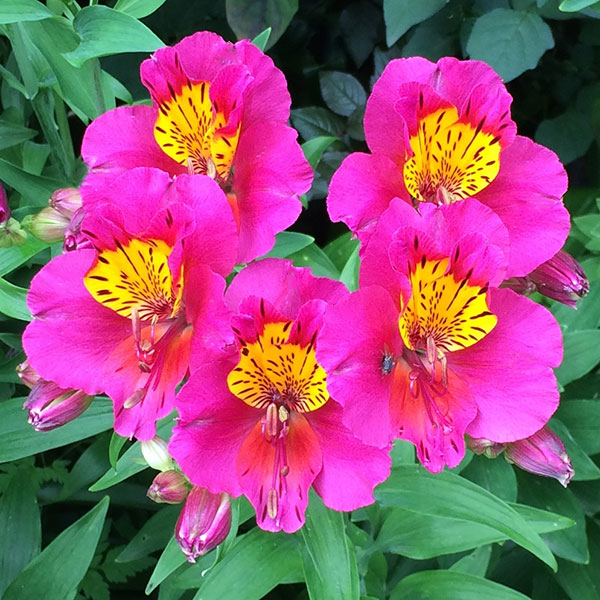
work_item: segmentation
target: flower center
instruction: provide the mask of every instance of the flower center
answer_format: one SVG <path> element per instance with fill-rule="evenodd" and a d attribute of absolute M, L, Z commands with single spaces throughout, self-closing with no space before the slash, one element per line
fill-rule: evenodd
<path fill-rule="evenodd" d="M 318 409 L 326 403 L 329 397 L 326 387 L 326 372 L 316 361 L 313 341 L 305 347 L 287 342 L 291 322 L 267 323 L 263 332 L 254 343 L 244 344 L 241 350 L 240 361 L 228 376 L 228 385 L 231 392 L 246 403 L 257 408 L 266 408 L 273 404 L 277 407 L 298 412 L 308 412 Z"/>
<path fill-rule="evenodd" d="M 99 252 L 96 263 L 88 272 L 84 278 L 84 284 L 94 299 L 123 316 L 132 319 L 156 321 L 173 317 L 179 312 L 183 289 L 183 272 L 175 281 L 168 266 L 168 258 L 172 250 L 164 241 L 148 239 L 132 239 L 126 244 L 115 241 L 116 249 Z"/>
<path fill-rule="evenodd" d="M 230 172 L 239 137 L 240 125 L 232 131 L 228 126 L 226 114 L 220 110 L 216 101 L 209 98 L 210 83 L 205 81 L 195 83 L 187 82 L 177 94 L 171 89 L 171 99 L 160 103 L 154 130 L 155 140 L 167 155 L 196 174 L 203 174 L 226 181 Z"/>
<path fill-rule="evenodd" d="M 483 189 L 495 178 L 499 171 L 500 138 L 481 130 L 486 122 L 484 118 L 476 127 L 466 122 L 459 122 L 457 110 L 453 107 L 438 110 L 420 120 L 417 133 L 409 139 L 413 154 L 404 164 L 404 180 L 408 191 L 415 200 L 440 204 L 451 203 L 474 195 Z"/>
<path fill-rule="evenodd" d="M 448 259 L 427 260 L 425 256 L 409 270 L 409 279 L 413 294 L 408 302 L 401 301 L 402 312 L 399 321 L 400 333 L 407 349 L 426 351 L 428 360 L 432 364 L 438 359 L 443 359 L 444 353 L 463 349 L 475 344 L 487 335 L 496 325 L 497 317 L 489 311 L 486 298 L 487 286 L 482 287 L 468 283 L 472 272 L 470 270 L 463 279 L 457 280 L 452 272 L 448 272 Z"/>

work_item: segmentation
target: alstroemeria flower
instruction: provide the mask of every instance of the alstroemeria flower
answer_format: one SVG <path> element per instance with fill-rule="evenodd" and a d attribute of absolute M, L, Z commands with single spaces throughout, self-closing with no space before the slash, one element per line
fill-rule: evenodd
<path fill-rule="evenodd" d="M 527 437 L 543 426 L 558 405 L 558 391 L 552 368 L 560 364 L 562 353 L 560 326 L 546 309 L 510 290 L 491 287 L 503 280 L 506 266 L 501 222 L 494 213 L 473 199 L 449 206 L 421 205 L 421 215 L 401 199 L 395 199 L 382 217 L 365 253 L 360 275 L 361 288 L 327 310 L 317 342 L 317 359 L 328 374 L 328 390 L 344 407 L 344 423 L 366 442 L 382 447 L 397 436 L 415 443 L 419 460 L 432 472 L 457 465 L 465 454 L 464 434 L 505 442 Z"/>
<path fill-rule="evenodd" d="M 114 401 L 116 432 L 123 436 L 147 440 L 155 436 L 155 421 L 171 412 L 177 385 L 187 373 L 192 338 L 202 336 L 203 323 L 215 317 L 225 285 L 222 275 L 228 274 L 233 266 L 237 250 L 236 226 L 224 194 L 210 178 L 181 175 L 174 181 L 165 173 L 156 169 L 138 168 L 114 178 L 111 186 L 83 197 L 85 217 L 81 230 L 95 247 L 79 249 L 54 258 L 33 279 L 27 305 L 35 318 L 25 331 L 23 341 L 30 365 L 43 377 L 64 388 L 80 389 L 90 396 L 105 391 Z"/>
<path fill-rule="evenodd" d="M 225 294 L 225 301 L 232 312 L 229 345 L 220 353 L 194 352 L 191 377 L 178 396 L 177 405 L 181 418 L 169 445 L 170 452 L 193 484 L 208 488 L 212 493 L 226 492 L 234 496 L 245 494 L 255 508 L 259 527 L 267 530 L 293 532 L 302 526 L 311 484 L 329 508 L 349 511 L 373 502 L 372 489 L 389 475 L 390 461 L 387 451 L 363 445 L 342 423 L 342 408 L 328 392 L 327 374 L 315 358 L 315 341 L 325 307 L 348 294 L 341 283 L 313 277 L 307 269 L 294 268 L 289 261 L 267 260 L 251 265 L 238 274 Z"/>
<path fill-rule="evenodd" d="M 198 32 L 173 46 L 160 49 L 141 65 L 142 80 L 151 93 L 153 106 L 121 107 L 106 113 L 94 121 L 86 131 L 82 145 L 82 156 L 93 171 L 86 180 L 101 177 L 108 170 L 122 170 L 138 166 L 158 167 L 172 175 L 185 173 L 206 175 L 216 180 L 227 194 L 238 224 L 240 240 L 237 262 L 246 262 L 269 251 L 274 242 L 274 235 L 291 225 L 302 211 L 298 197 L 309 189 L 313 174 L 296 140 L 298 134 L 287 125 L 291 103 L 284 76 L 268 56 L 246 40 L 230 44 L 212 32 Z"/>
<path fill-rule="evenodd" d="M 453 204 L 472 196 L 489 207 L 500 217 L 510 234 L 509 277 L 526 275 L 557 252 L 562 247 L 569 230 L 569 214 L 560 200 L 568 187 L 565 170 L 554 153 L 525 137 L 516 136 L 516 127 L 510 116 L 511 98 L 497 74 L 486 63 L 443 58 L 435 64 L 421 57 L 391 60 L 375 85 L 367 103 L 364 122 L 367 143 L 372 154 L 354 153 L 347 157 L 332 179 L 329 190 L 328 209 L 332 220 L 344 222 L 366 244 L 379 218 L 395 196 L 414 203 Z"/>

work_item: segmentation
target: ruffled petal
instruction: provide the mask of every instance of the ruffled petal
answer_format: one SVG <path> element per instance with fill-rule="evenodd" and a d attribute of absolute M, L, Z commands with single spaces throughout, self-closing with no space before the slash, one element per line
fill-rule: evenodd
<path fill-rule="evenodd" d="M 348 511 L 370 504 L 374 501 L 373 488 L 389 476 L 391 464 L 388 448 L 378 449 L 360 442 L 342 423 L 342 408 L 331 399 L 325 406 L 309 415 L 310 423 L 319 440 L 323 458 L 323 466 L 313 485 L 314 489 L 322 498 L 326 506 L 335 510 Z"/>
<path fill-rule="evenodd" d="M 397 434 L 398 422 L 393 421 L 389 404 L 393 376 L 391 373 L 396 361 L 396 357 L 402 354 L 403 346 L 398 327 L 398 310 L 388 292 L 380 286 L 363 287 L 327 310 L 317 341 L 316 352 L 317 360 L 327 373 L 327 388 L 331 396 L 344 407 L 343 418 L 344 425 L 357 437 L 366 443 L 385 448 Z"/>
<path fill-rule="evenodd" d="M 275 235 L 295 222 L 302 209 L 299 196 L 309 190 L 312 181 L 313 173 L 296 140 L 297 131 L 278 123 L 262 122 L 244 131 L 240 138 L 234 161 L 234 171 L 233 192 L 235 193 L 240 225 L 240 245 L 238 262 L 247 262 L 269 251 L 274 243 Z"/>
<path fill-rule="evenodd" d="M 503 221 L 510 234 L 510 264 L 507 277 L 524 276 L 558 252 L 565 242 L 570 226 L 569 215 L 561 200 L 567 188 L 567 174 L 555 153 L 525 137 L 517 136 L 513 144 L 500 154 L 501 168 L 498 175 L 490 185 L 479 193 L 477 198 L 492 209 Z"/>
<path fill-rule="evenodd" d="M 31 366 L 45 379 L 53 381 L 62 388 L 81 389 L 91 396 L 104 390 L 102 367 L 107 357 L 121 341 L 131 335 L 131 322 L 96 301 L 84 286 L 83 278 L 95 260 L 96 252 L 92 250 L 78 250 L 54 258 L 33 278 L 27 303 L 35 319 L 26 328 L 23 338 L 24 347 Z"/>
<path fill-rule="evenodd" d="M 477 402 L 478 414 L 466 431 L 472 437 L 489 439 L 498 442 L 509 442 L 528 437 L 540 429 L 548 420 L 558 406 L 559 397 L 556 380 L 552 368 L 560 364 L 562 357 L 562 338 L 559 325 L 549 311 L 525 297 L 520 296 L 508 289 L 490 289 L 490 310 L 499 317 L 496 327 L 480 341 L 471 347 L 451 354 L 449 360 L 452 370 L 467 383 Z"/>

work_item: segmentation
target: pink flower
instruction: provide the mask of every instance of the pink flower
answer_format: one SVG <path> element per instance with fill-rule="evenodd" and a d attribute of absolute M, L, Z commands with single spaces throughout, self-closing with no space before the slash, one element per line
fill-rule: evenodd
<path fill-rule="evenodd" d="M 191 377 L 178 396 L 177 405 L 181 418 L 169 445 L 170 452 L 193 484 L 205 487 L 214 493 L 225 491 L 235 497 L 244 493 L 255 508 L 259 527 L 267 530 L 293 532 L 302 526 L 311 484 L 328 507 L 338 510 L 351 510 L 373 502 L 372 488 L 388 476 L 390 465 L 388 452 L 364 445 L 342 424 L 342 408 L 328 393 L 327 374 L 315 358 L 315 341 L 325 307 L 348 294 L 339 282 L 312 276 L 308 269 L 293 268 L 288 261 L 266 260 L 251 265 L 238 274 L 226 292 L 225 300 L 232 313 L 230 332 L 223 352 L 196 354 Z"/>
<path fill-rule="evenodd" d="M 366 244 L 380 217 L 395 196 L 408 202 L 441 204 L 458 203 L 471 196 L 488 206 L 502 219 L 510 235 L 509 277 L 526 275 L 557 252 L 562 247 L 569 230 L 569 216 L 561 200 L 567 186 L 566 173 L 554 153 L 524 137 L 516 135 L 516 127 L 510 116 L 511 98 L 500 79 L 490 67 L 481 62 L 443 58 L 435 64 L 419 57 L 391 61 L 374 87 L 367 104 L 364 122 L 367 143 L 372 154 L 354 153 L 347 157 L 333 178 L 329 189 L 328 208 L 332 220 L 344 222 Z"/>
<path fill-rule="evenodd" d="M 309 189 L 313 173 L 296 141 L 297 133 L 288 126 L 290 99 L 284 76 L 268 57 L 248 41 L 227 43 L 217 35 L 209 32 L 199 32 L 170 47 L 161 48 L 141 66 L 141 76 L 153 99 L 153 106 L 122 107 L 108 112 L 94 121 L 87 130 L 82 145 L 82 156 L 92 170 L 86 181 L 94 181 L 108 171 L 143 166 L 157 167 L 172 175 L 184 173 L 203 174 L 215 179 L 228 194 L 239 229 L 240 241 L 237 262 L 246 262 L 270 250 L 274 242 L 274 235 L 292 224 L 302 211 L 298 197 Z"/>
<path fill-rule="evenodd" d="M 327 309 L 317 342 L 317 359 L 328 373 L 328 390 L 344 406 L 344 423 L 364 441 L 381 447 L 397 436 L 415 443 L 419 460 L 432 472 L 457 465 L 465 454 L 464 433 L 505 443 L 531 435 L 546 422 L 558 405 L 558 392 L 552 368 L 559 364 L 562 356 L 560 328 L 550 313 L 528 299 L 495 287 L 503 278 L 507 260 L 502 251 L 502 226 L 497 216 L 474 200 L 438 207 L 421 205 L 421 215 L 403 201 L 396 198 L 382 216 L 366 250 L 360 272 L 361 289 Z"/>
<path fill-rule="evenodd" d="M 154 479 L 147 492 L 147 497 L 157 503 L 179 504 L 185 500 L 189 491 L 189 487 L 186 478 L 180 472 L 173 470 L 164 471 L 158 474 Z"/>
<path fill-rule="evenodd" d="M 54 258 L 33 279 L 27 302 L 34 318 L 25 331 L 24 346 L 31 366 L 44 378 L 55 382 L 59 387 L 80 389 L 91 396 L 104 391 L 114 400 L 115 430 L 122 436 L 147 440 L 155 436 L 155 420 L 172 412 L 176 386 L 187 373 L 191 343 L 195 336 L 202 336 L 202 321 L 216 316 L 213 306 L 223 293 L 224 285 L 223 275 L 230 273 L 237 251 L 236 227 L 224 194 L 210 178 L 181 175 L 174 183 L 167 174 L 156 169 L 138 168 L 114 178 L 111 186 L 97 190 L 89 188 L 84 196 L 85 219 L 81 230 L 95 247 L 80 249 Z"/>
<path fill-rule="evenodd" d="M 205 554 L 225 540 L 231 526 L 231 505 L 229 496 L 225 494 L 212 494 L 204 488 L 193 487 L 189 493 L 176 525 L 175 530 L 175 537 L 181 549 L 189 562 L 194 563 L 196 558 Z"/>

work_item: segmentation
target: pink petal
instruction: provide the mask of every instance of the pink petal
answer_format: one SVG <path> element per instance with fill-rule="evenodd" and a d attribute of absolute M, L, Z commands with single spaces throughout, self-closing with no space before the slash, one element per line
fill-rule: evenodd
<path fill-rule="evenodd" d="M 99 172 L 87 175 L 86 182 L 96 177 L 101 178 L 107 170 L 123 170 L 141 166 L 156 167 L 170 174 L 183 173 L 185 169 L 165 154 L 155 140 L 153 131 L 157 113 L 155 108 L 141 105 L 120 107 L 105 113 L 93 121 L 85 131 L 81 151 L 83 159 L 90 168 Z"/>
<path fill-rule="evenodd" d="M 317 341 L 316 352 L 317 360 L 327 373 L 327 388 L 331 396 L 344 407 L 343 421 L 353 434 L 366 443 L 385 448 L 396 435 L 398 424 L 391 419 L 389 400 L 392 378 L 390 372 L 396 357 L 402 354 L 403 346 L 398 327 L 398 310 L 387 291 L 379 286 L 363 287 L 327 310 Z M 383 362 L 387 356 L 389 364 Z"/>
<path fill-rule="evenodd" d="M 567 188 L 567 178 L 564 168 L 552 151 L 522 136 L 517 136 L 513 144 L 504 150 L 500 155 L 501 167 L 499 174 L 492 183 L 478 194 L 477 198 L 494 210 L 502 220 L 509 232 L 511 249 L 510 264 L 507 277 L 526 275 L 555 254 L 563 245 L 570 227 L 569 215 L 561 200 Z"/>
<path fill-rule="evenodd" d="M 269 517 L 267 504 L 269 497 L 269 491 L 273 489 L 274 479 L 275 449 L 273 445 L 265 441 L 261 430 L 263 425 L 258 422 L 241 447 L 237 461 L 237 470 L 243 491 L 255 508 L 258 526 L 268 531 L 283 531 L 290 533 L 297 531 L 304 523 L 305 518 L 304 514 L 308 503 L 308 490 L 322 467 L 322 455 L 318 439 L 303 414 L 291 412 L 288 432 L 285 440 L 286 460 L 289 470 L 286 476 L 281 478 L 283 482 L 283 491 L 279 498 L 276 518 Z"/>
<path fill-rule="evenodd" d="M 323 458 L 323 466 L 313 485 L 316 491 L 323 499 L 326 506 L 339 511 L 351 511 L 374 502 L 373 488 L 388 477 L 391 465 L 388 449 L 381 450 L 364 444 L 354 437 L 347 428 L 342 425 L 342 408 L 331 399 L 326 405 L 307 416 L 319 440 Z"/>
<path fill-rule="evenodd" d="M 510 442 L 530 436 L 544 425 L 557 408 L 559 396 L 555 377 L 551 367 L 559 366 L 562 356 L 562 348 L 560 327 L 549 311 L 525 297 L 520 296 L 507 289 L 489 289 L 490 310 L 499 317 L 495 328 L 479 342 L 471 347 L 451 354 L 449 360 L 452 370 L 468 384 L 477 402 L 479 413 L 466 432 L 473 437 L 490 439 L 499 442 Z"/>
<path fill-rule="evenodd" d="M 83 278 L 95 260 L 96 252 L 92 250 L 79 250 L 54 257 L 33 279 L 28 297 L 28 305 L 35 319 L 26 328 L 23 338 L 24 347 L 31 366 L 45 379 L 53 381 L 62 388 L 82 389 L 89 395 L 100 393 L 104 386 L 102 367 L 107 357 L 120 342 L 131 334 L 131 322 L 96 301 L 84 286 Z"/>
<path fill-rule="evenodd" d="M 331 179 L 327 201 L 327 207 L 330 218 L 333 222 L 342 221 L 357 236 L 363 245 L 367 244 L 376 227 L 381 214 L 386 210 L 394 197 L 409 198 L 404 184 L 402 169 L 386 156 L 381 154 L 371 155 L 360 153 L 351 153 L 342 163 Z"/>
<path fill-rule="evenodd" d="M 240 246 L 238 262 L 247 262 L 269 251 L 274 243 L 274 236 L 295 222 L 302 209 L 299 196 L 309 190 L 312 181 L 313 173 L 296 140 L 298 132 L 284 125 L 268 122 L 263 122 L 245 130 L 240 138 L 234 161 L 234 173 L 233 190 L 237 198 L 240 224 Z"/>
<path fill-rule="evenodd" d="M 169 444 L 169 451 L 189 479 L 196 485 L 205 487 L 213 493 L 226 492 L 236 497 L 242 492 L 236 471 L 236 460 L 243 443 L 261 417 L 261 411 L 251 407 L 232 395 L 227 386 L 227 376 L 236 363 L 235 359 L 222 356 L 216 360 L 203 365 L 195 371 L 176 397 L 176 406 L 181 416 Z"/>

